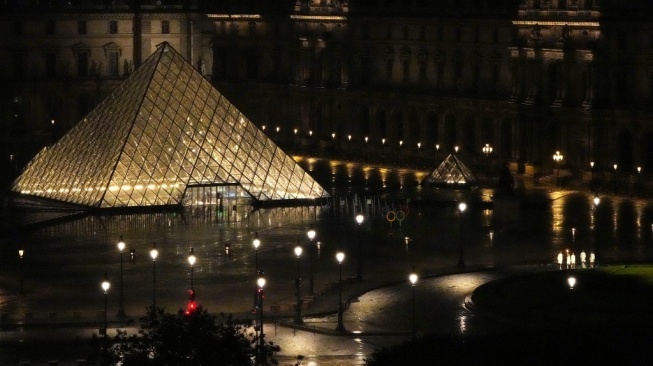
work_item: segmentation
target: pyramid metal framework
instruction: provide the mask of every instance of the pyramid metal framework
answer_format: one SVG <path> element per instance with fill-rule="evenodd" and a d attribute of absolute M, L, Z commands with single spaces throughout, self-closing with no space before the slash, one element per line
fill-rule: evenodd
<path fill-rule="evenodd" d="M 13 192 L 87 206 L 105 208 L 174 205 L 182 203 L 187 186 L 239 185 L 255 200 L 309 199 L 327 197 L 328 193 L 290 157 L 240 112 L 177 52 L 168 43 L 162 43 L 154 53 L 127 79 L 56 144 L 38 153 L 12 185 Z"/>
<path fill-rule="evenodd" d="M 435 170 L 434 170 L 424 179 L 423 184 L 446 185 L 470 185 L 476 183 L 477 180 L 469 168 L 454 154 L 449 154 Z"/>

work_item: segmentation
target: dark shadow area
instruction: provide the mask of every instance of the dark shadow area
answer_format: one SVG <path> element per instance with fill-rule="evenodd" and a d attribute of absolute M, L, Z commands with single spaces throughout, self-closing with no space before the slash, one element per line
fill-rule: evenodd
<path fill-rule="evenodd" d="M 525 365 L 555 365 L 559 366 L 574 365 L 653 365 L 653 352 L 650 347 L 653 337 L 652 331 L 644 329 L 627 332 L 620 329 L 565 328 L 545 331 L 538 330 L 467 337 L 453 337 L 429 335 L 394 346 L 375 351 L 367 364 L 368 366 L 423 365 L 473 366 L 478 365 L 486 366 Z"/>

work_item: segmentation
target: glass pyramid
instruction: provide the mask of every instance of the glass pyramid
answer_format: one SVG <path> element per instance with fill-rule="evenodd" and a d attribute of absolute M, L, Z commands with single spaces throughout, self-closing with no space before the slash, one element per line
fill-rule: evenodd
<path fill-rule="evenodd" d="M 256 200 L 308 199 L 326 197 L 328 193 L 289 156 L 278 147 L 223 96 L 177 52 L 168 43 L 163 43 L 137 70 L 58 142 L 50 148 L 42 150 L 26 167 L 24 171 L 13 183 L 12 191 L 34 196 L 93 207 L 126 207 L 172 205 L 180 204 L 188 186 L 238 185 Z"/>
<path fill-rule="evenodd" d="M 443 185 L 470 185 L 476 183 L 477 180 L 469 168 L 454 154 L 449 154 L 436 169 L 429 174 L 423 181 L 424 184 Z"/>

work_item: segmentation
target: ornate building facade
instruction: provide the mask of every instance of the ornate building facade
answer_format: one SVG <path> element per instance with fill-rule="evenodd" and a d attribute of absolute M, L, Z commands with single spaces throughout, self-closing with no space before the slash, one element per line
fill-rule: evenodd
<path fill-rule="evenodd" d="M 516 170 L 528 172 L 549 171 L 555 166 L 552 156 L 558 150 L 565 156 L 562 164 L 578 176 L 590 171 L 591 161 L 597 172 L 653 173 L 653 120 L 650 107 L 653 96 L 653 6 L 644 0 L 617 4 L 611 1 L 587 0 L 448 0 L 270 0 L 261 5 L 254 1 L 142 1 L 137 5 L 123 1 L 4 1 L 0 27 L 9 39 L 0 50 L 1 110 L 3 160 L 24 163 L 39 149 L 56 139 L 86 114 L 164 40 L 171 44 L 254 122 L 282 145 L 371 151 L 402 156 L 442 157 L 456 147 L 471 161 L 483 162 L 483 147 L 491 146 L 494 162 L 509 161 Z"/>

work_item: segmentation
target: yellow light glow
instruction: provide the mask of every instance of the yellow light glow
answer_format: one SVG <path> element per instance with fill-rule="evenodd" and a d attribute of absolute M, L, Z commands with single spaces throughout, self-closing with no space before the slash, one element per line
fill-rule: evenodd
<path fill-rule="evenodd" d="M 291 15 L 290 18 L 294 20 L 317 20 L 322 21 L 326 20 L 339 21 L 345 21 L 347 18 L 343 16 L 322 16 L 312 15 L 314 16 L 306 15 Z"/>
<path fill-rule="evenodd" d="M 572 27 L 599 27 L 601 23 L 597 22 L 572 22 L 550 21 L 524 21 L 514 20 L 513 23 L 515 25 L 525 25 L 532 26 L 536 25 L 543 26 L 564 26 L 566 25 Z"/>

